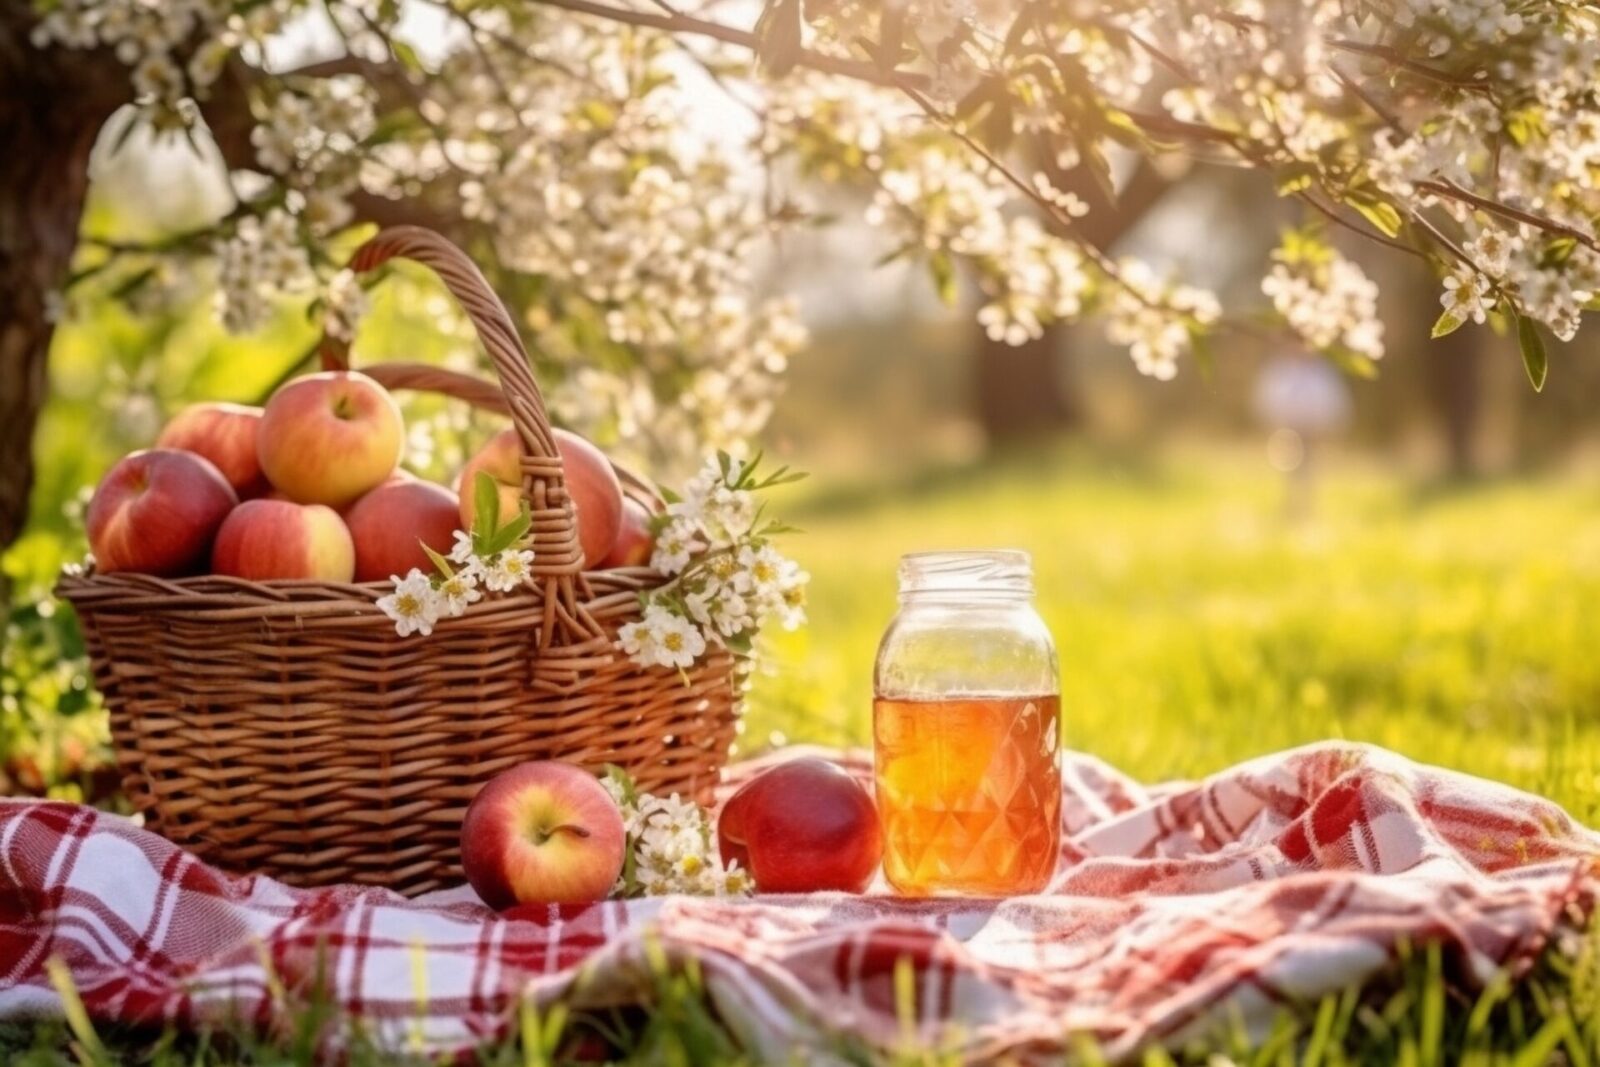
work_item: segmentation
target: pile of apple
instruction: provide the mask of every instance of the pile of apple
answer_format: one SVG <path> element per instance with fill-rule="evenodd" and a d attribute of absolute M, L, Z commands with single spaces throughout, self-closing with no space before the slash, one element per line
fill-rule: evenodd
<path fill-rule="evenodd" d="M 221 403 L 198 404 L 182 411 L 163 429 L 154 448 L 129 454 L 114 465 L 96 489 L 87 512 L 87 533 L 98 571 L 141 573 L 169 577 L 211 573 L 253 580 L 383 581 L 431 565 L 423 546 L 448 554 L 457 529 L 471 530 L 476 472 L 489 473 L 499 489 L 502 515 L 514 515 L 520 506 L 519 440 L 515 430 L 507 428 L 489 441 L 463 468 L 455 491 L 399 470 L 406 434 L 396 400 L 376 381 L 358 372 L 335 371 L 308 375 L 286 383 L 260 408 Z M 603 452 L 576 433 L 555 430 L 568 492 L 573 501 L 586 570 L 645 565 L 653 548 L 648 509 L 623 493 L 617 473 Z"/>
<path fill-rule="evenodd" d="M 575 765 L 554 761 L 535 761 L 518 765 L 494 778 L 477 793 L 463 820 L 460 848 L 464 873 L 483 902 L 498 910 L 527 904 L 588 903 L 608 897 L 626 860 L 627 834 L 617 803 L 594 776 Z M 869 885 L 882 857 L 882 832 L 873 798 L 855 778 L 834 763 L 810 757 L 789 760 L 753 778 L 730 797 L 717 818 L 718 847 L 724 863 L 738 862 L 762 893 L 800 893 L 830 890 L 861 893 Z"/>

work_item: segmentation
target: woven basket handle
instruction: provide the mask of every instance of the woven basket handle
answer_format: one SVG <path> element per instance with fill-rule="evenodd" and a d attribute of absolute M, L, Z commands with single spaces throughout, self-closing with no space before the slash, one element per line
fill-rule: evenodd
<path fill-rule="evenodd" d="M 509 314 L 476 265 L 458 247 L 432 230 L 405 224 L 384 229 L 360 247 L 351 259 L 350 269 L 366 274 L 394 258 L 409 259 L 432 269 L 468 315 L 495 368 L 500 390 L 476 378 L 422 365 L 390 363 L 379 377 L 386 387 L 430 390 L 455 396 L 481 406 L 508 413 L 521 441 L 522 490 L 532 517 L 533 575 L 544 583 L 546 607 L 540 645 L 576 643 L 604 634 L 582 605 L 575 591 L 584 560 L 577 532 L 575 512 L 564 482 L 564 473 L 543 399 L 532 373 L 530 359 Z M 325 366 L 348 366 L 340 348 L 324 346 Z"/>

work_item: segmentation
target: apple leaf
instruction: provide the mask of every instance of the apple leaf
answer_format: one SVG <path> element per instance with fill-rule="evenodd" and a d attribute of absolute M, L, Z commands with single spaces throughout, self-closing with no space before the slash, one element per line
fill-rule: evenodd
<path fill-rule="evenodd" d="M 1449 335 L 1461 327 L 1465 320 L 1452 310 L 1446 310 L 1439 318 L 1433 326 L 1431 334 L 1432 339 L 1437 339 Z"/>
<path fill-rule="evenodd" d="M 454 571 L 448 559 L 419 539 L 419 544 L 442 576 L 447 579 L 454 577 Z"/>
<path fill-rule="evenodd" d="M 510 548 L 523 538 L 531 528 L 531 513 L 524 502 L 517 516 L 505 525 L 498 528 L 487 540 L 484 554 L 492 555 Z"/>
<path fill-rule="evenodd" d="M 488 543 L 499 526 L 499 493 L 494 480 L 487 472 L 479 471 L 476 475 L 474 485 L 474 518 L 472 536 L 481 554 L 489 554 L 482 546 Z"/>
<path fill-rule="evenodd" d="M 1546 347 L 1534 321 L 1526 317 L 1519 316 L 1517 326 L 1518 341 L 1528 378 L 1535 392 L 1542 392 L 1546 381 L 1548 369 L 1548 359 Z"/>

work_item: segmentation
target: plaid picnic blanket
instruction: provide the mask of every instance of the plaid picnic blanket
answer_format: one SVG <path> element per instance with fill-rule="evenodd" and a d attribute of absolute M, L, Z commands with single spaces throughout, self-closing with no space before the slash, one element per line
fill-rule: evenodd
<path fill-rule="evenodd" d="M 1089 1036 L 1114 1060 L 1156 1042 L 1178 1044 L 1220 1024 L 1263 1027 L 1285 1006 L 1371 978 L 1406 944 L 1442 943 L 1450 973 L 1471 984 L 1527 965 L 1555 934 L 1580 926 L 1592 906 L 1600 838 L 1547 800 L 1368 747 L 1338 742 L 1255 759 L 1198 783 L 1146 788 L 1089 756 L 1066 757 L 1063 865 L 1048 893 L 1003 901 L 906 901 L 879 894 L 770 897 L 741 901 L 671 898 L 491 914 L 466 889 L 412 901 L 375 889 L 293 890 L 262 877 L 228 877 L 127 821 L 61 802 L 0 802 L 0 1019 L 61 1013 L 46 961 L 58 957 L 96 1019 L 189 1025 L 243 1018 L 269 1030 L 318 980 L 368 1035 L 398 1050 L 457 1051 L 506 1032 L 518 995 L 591 1007 L 640 1002 L 652 984 L 651 952 L 697 961 L 715 1011 L 756 1056 L 826 1061 L 846 1039 L 888 1051 L 904 1038 L 894 985 L 898 960 L 915 969 L 915 1039 L 968 1059 L 1047 1057 Z M 733 769 L 734 782 L 761 768 L 754 762 Z"/>

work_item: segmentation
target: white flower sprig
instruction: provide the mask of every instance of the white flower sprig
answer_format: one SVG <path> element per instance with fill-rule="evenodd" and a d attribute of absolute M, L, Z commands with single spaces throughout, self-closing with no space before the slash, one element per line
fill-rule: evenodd
<path fill-rule="evenodd" d="M 514 519 L 500 525 L 499 494 L 492 478 L 480 471 L 474 484 L 475 506 L 472 532 L 456 531 L 454 545 L 447 557 L 426 545 L 422 546 L 437 570 L 430 575 L 415 567 L 404 576 L 392 576 L 395 592 L 376 601 L 376 606 L 394 622 L 397 634 L 403 637 L 416 632 L 428 637 L 439 619 L 458 617 L 472 604 L 482 599 L 485 592 L 510 592 L 526 584 L 532 577 L 533 550 L 526 545 L 532 518 L 525 504 Z"/>
<path fill-rule="evenodd" d="M 666 514 L 656 519 L 656 542 L 650 565 L 673 580 L 642 597 L 643 618 L 620 627 L 617 644 L 638 665 L 684 671 L 711 647 L 724 647 L 739 655 L 749 655 L 762 624 L 771 617 L 791 631 L 803 623 L 807 573 L 773 547 L 770 539 L 793 528 L 764 518 L 764 505 L 757 504 L 755 493 L 805 477 L 783 466 L 764 476 L 758 472 L 761 456 L 744 463 L 720 451 L 687 486 L 682 496 L 669 495 Z"/>
<path fill-rule="evenodd" d="M 611 895 L 621 898 L 675 894 L 724 897 L 749 895 L 754 886 L 749 874 L 735 863 L 724 866 L 716 847 L 714 830 L 707 812 L 691 802 L 680 800 L 677 794 L 664 798 L 639 791 L 629 774 L 619 767 L 609 765 L 601 782 L 621 809 L 628 843 L 623 869 Z"/>

